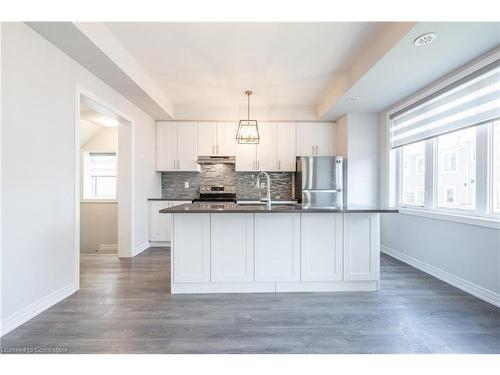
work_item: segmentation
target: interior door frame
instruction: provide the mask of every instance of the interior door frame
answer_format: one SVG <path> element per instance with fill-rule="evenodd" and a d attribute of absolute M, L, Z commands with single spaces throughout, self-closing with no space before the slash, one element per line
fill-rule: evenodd
<path fill-rule="evenodd" d="M 74 233 L 75 277 L 75 281 L 76 290 L 80 290 L 80 208 L 81 194 L 80 135 L 80 115 L 81 101 L 82 97 L 86 97 L 112 112 L 119 117 L 118 153 L 120 152 L 120 143 L 124 143 L 128 144 L 128 156 L 129 162 L 126 171 L 126 179 L 120 179 L 119 175 L 120 167 L 120 155 L 118 154 L 117 191 L 118 211 L 118 257 L 132 257 L 135 255 L 134 250 L 134 215 L 135 209 L 134 205 L 135 187 L 135 123 L 132 117 L 119 110 L 84 87 L 77 85 L 75 91 L 74 146 L 74 223 L 75 228 Z M 120 238 L 125 238 L 125 241 L 120 241 Z M 124 190 L 124 194 L 119 193 Z"/>

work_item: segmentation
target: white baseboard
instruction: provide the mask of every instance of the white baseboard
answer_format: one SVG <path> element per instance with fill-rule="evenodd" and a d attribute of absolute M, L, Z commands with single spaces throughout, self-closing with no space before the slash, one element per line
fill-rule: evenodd
<path fill-rule="evenodd" d="M 150 247 L 151 247 L 149 241 L 147 241 L 135 247 L 133 256 L 135 256 L 139 254 Z"/>
<path fill-rule="evenodd" d="M 11 315 L 1 321 L 0 336 L 3 336 L 9 332 L 30 320 L 42 312 L 68 297 L 77 291 L 79 289 L 72 283 L 71 283 L 34 302 Z"/>
<path fill-rule="evenodd" d="M 100 244 L 99 247 L 98 252 L 101 253 L 108 253 L 106 254 L 113 253 L 117 253 L 118 251 L 118 245 L 116 244 L 104 245 L 106 244 Z"/>
<path fill-rule="evenodd" d="M 171 243 L 170 241 L 149 241 L 151 247 L 168 247 L 172 244 Z"/>
<path fill-rule="evenodd" d="M 381 252 L 382 252 L 416 268 L 437 278 L 457 288 L 478 298 L 498 307 L 500 307 L 500 294 L 494 292 L 462 278 L 436 267 L 410 256 L 399 251 L 383 245 L 381 245 Z"/>

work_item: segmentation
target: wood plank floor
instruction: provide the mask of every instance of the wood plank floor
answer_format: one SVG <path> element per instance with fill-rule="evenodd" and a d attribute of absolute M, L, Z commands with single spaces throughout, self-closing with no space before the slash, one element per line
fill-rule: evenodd
<path fill-rule="evenodd" d="M 81 266 L 81 290 L 5 336 L 1 341 L 2 351 L 21 347 L 59 348 L 70 353 L 500 353 L 500 309 L 486 303 L 390 257 L 383 255 L 381 263 L 382 290 L 377 292 L 251 294 L 185 295 L 170 295 L 170 258 L 168 249 L 152 248 L 132 259 L 121 259 L 111 256 L 83 255 Z"/>

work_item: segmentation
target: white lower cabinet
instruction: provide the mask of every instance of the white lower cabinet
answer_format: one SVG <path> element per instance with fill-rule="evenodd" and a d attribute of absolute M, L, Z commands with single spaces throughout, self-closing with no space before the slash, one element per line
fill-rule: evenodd
<path fill-rule="evenodd" d="M 220 214 L 211 214 L 211 282 L 253 282 L 254 260 L 254 225 L 253 214 L 237 213 L 224 213 Z"/>
<path fill-rule="evenodd" d="M 175 214 L 173 222 L 173 282 L 210 282 L 210 214 L 206 213 L 190 213 L 186 214 Z"/>
<path fill-rule="evenodd" d="M 377 213 L 349 213 L 344 215 L 343 221 L 344 231 L 344 280 L 349 281 L 368 281 L 379 280 L 380 238 L 380 215 Z"/>
<path fill-rule="evenodd" d="M 149 241 L 154 242 L 167 242 L 171 241 L 172 235 L 172 214 L 167 214 L 159 213 L 160 210 L 166 208 L 171 207 L 185 203 L 189 203 L 192 201 L 179 201 L 153 200 L 149 200 Z"/>
<path fill-rule="evenodd" d="M 267 214 L 255 214 L 255 281 L 300 281 L 300 214 L 296 213 L 277 213 Z"/>
<path fill-rule="evenodd" d="M 161 214 L 158 212 L 162 209 L 170 207 L 170 201 L 159 201 L 149 201 L 149 241 L 171 241 L 171 236 L 172 214 Z"/>
<path fill-rule="evenodd" d="M 335 281 L 342 280 L 342 214 L 320 213 L 301 213 L 301 281 Z"/>

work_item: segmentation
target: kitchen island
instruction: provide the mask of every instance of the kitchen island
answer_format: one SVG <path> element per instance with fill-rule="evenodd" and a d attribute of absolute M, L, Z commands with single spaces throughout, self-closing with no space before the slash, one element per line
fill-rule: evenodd
<path fill-rule="evenodd" d="M 264 205 L 249 205 L 230 203 L 196 203 L 180 205 L 164 209 L 159 212 L 173 215 L 171 262 L 171 293 L 225 293 L 268 292 L 375 291 L 379 289 L 380 234 L 380 213 L 397 213 L 396 209 L 350 205 L 336 209 L 306 208 L 299 204 L 278 204 L 268 208 Z"/>

